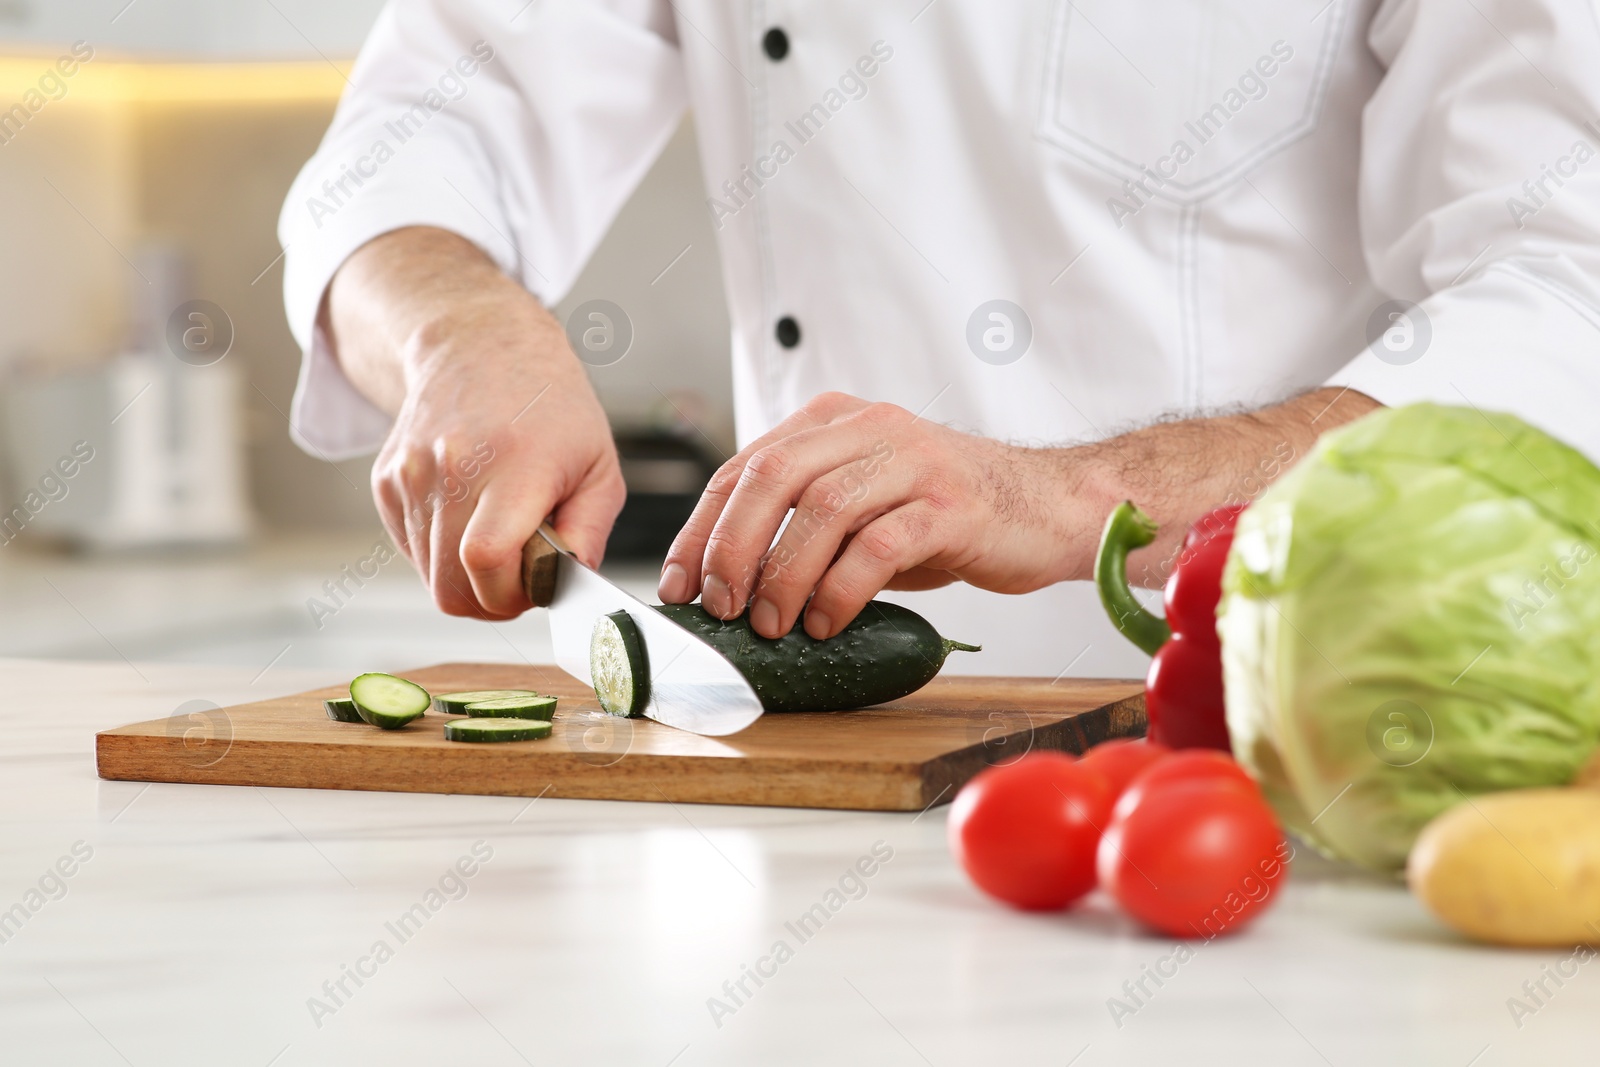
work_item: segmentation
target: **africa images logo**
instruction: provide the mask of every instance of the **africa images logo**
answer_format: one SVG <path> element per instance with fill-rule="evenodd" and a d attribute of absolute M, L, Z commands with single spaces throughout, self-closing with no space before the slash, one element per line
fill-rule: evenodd
<path fill-rule="evenodd" d="M 1234 86 L 1227 88 L 1216 101 L 1194 118 L 1183 123 L 1184 136 L 1176 138 L 1168 153 L 1158 158 L 1153 166 L 1141 164 L 1139 179 L 1127 179 L 1123 186 L 1124 198 L 1108 197 L 1107 206 L 1111 219 L 1118 229 L 1147 206 L 1156 194 L 1151 185 L 1158 190 L 1177 177 L 1182 167 L 1195 157 L 1199 148 L 1216 138 L 1234 117 L 1252 103 L 1263 99 L 1269 92 L 1271 79 L 1295 56 L 1293 47 L 1281 39 L 1272 44 L 1270 51 L 1241 73 Z"/>

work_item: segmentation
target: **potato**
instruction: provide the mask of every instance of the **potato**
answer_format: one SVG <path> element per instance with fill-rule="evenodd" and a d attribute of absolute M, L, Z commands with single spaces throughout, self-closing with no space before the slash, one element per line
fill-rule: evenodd
<path fill-rule="evenodd" d="M 1510 790 L 1461 802 L 1434 819 L 1423 830 L 1410 855 L 1406 877 L 1413 892 L 1439 919 L 1472 938 L 1500 944 L 1523 946 L 1570 946 L 1582 943 L 1600 944 L 1600 790 L 1582 788 Z"/>
<path fill-rule="evenodd" d="M 1597 751 L 1583 766 L 1570 784 L 1573 786 L 1591 788 L 1600 788 L 1600 751 Z"/>

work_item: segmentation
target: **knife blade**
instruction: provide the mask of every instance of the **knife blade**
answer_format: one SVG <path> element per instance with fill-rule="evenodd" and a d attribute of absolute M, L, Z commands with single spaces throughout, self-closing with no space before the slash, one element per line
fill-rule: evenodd
<path fill-rule="evenodd" d="M 596 620 L 619 609 L 627 612 L 639 629 L 651 675 L 650 696 L 642 714 L 667 725 L 708 736 L 723 736 L 741 731 L 761 716 L 763 710 L 758 696 L 738 670 L 706 642 L 577 560 L 546 523 L 525 547 L 523 565 L 524 588 L 535 605 L 548 607 L 556 665 L 592 687 L 589 659 L 591 634 Z"/>

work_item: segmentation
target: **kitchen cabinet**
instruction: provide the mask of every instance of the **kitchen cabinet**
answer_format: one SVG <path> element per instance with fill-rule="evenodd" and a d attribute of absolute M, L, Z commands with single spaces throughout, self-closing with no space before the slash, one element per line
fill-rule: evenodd
<path fill-rule="evenodd" d="M 232 0 L 220 3 L 215 0 L 0 0 L 0 47 L 9 52 L 48 51 L 83 39 L 99 52 L 141 58 L 210 60 L 350 58 L 357 51 L 384 0 Z"/>

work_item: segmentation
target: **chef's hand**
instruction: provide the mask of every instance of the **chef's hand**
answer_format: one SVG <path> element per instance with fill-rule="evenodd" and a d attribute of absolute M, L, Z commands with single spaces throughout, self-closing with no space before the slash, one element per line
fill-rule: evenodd
<path fill-rule="evenodd" d="M 930 588 L 960 579 L 993 591 L 1021 594 L 1069 576 L 1067 545 L 1084 539 L 1101 518 L 1057 505 L 1048 492 L 1060 482 L 1046 454 L 955 431 L 898 407 L 834 393 L 820 396 L 727 462 L 717 473 L 667 556 L 659 591 L 665 602 L 687 602 L 699 592 L 707 610 L 720 618 L 736 618 L 748 605 L 753 629 L 770 638 L 788 632 L 804 608 L 806 633 L 823 640 L 842 630 L 877 592 L 885 588 Z M 795 514 L 775 546 L 771 541 L 791 508 Z"/>
<path fill-rule="evenodd" d="M 531 606 L 521 585 L 522 547 L 547 516 L 580 560 L 596 566 L 626 493 L 609 425 L 581 365 L 555 318 L 472 244 L 444 230 L 409 228 L 386 234 L 358 250 L 341 268 L 330 287 L 324 318 L 342 367 L 358 389 L 396 418 L 371 472 L 374 496 L 386 528 L 427 582 L 438 606 L 449 614 L 491 619 L 512 618 Z"/>
<path fill-rule="evenodd" d="M 1071 448 L 1025 448 L 951 430 L 897 407 L 833 393 L 818 397 L 721 467 L 668 554 L 658 591 L 666 602 L 688 602 L 699 593 L 708 612 L 726 620 L 749 609 L 752 628 L 767 638 L 786 634 L 804 609 L 806 633 L 821 640 L 839 633 L 882 588 L 929 588 L 959 579 L 996 592 L 1019 593 L 1090 575 L 1102 525 L 1117 501 L 1133 498 L 1161 525 L 1156 542 L 1133 557 L 1129 571 L 1146 585 L 1159 586 L 1188 526 L 1220 503 L 1253 498 L 1326 432 L 1375 408 L 1378 403 L 1353 390 L 1317 389 L 1258 412 L 1162 423 L 1097 443 Z M 792 507 L 793 515 L 776 544 L 772 540 Z"/>

